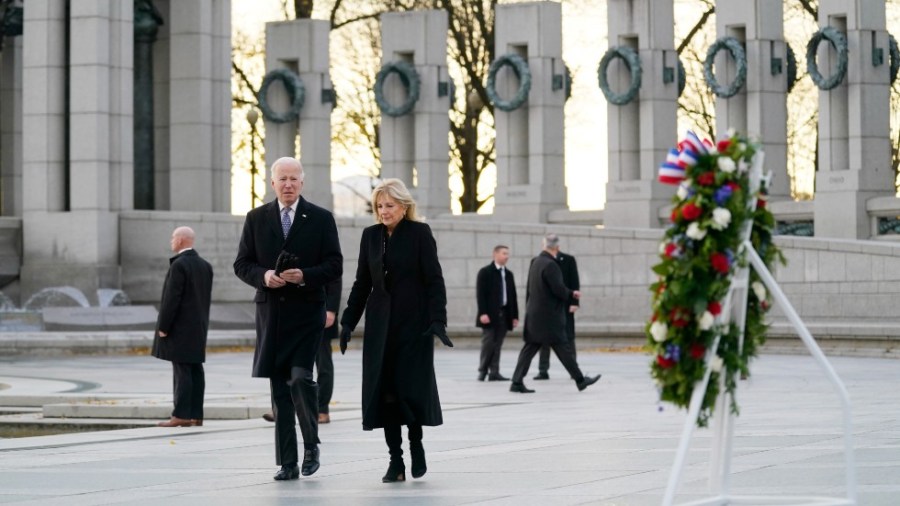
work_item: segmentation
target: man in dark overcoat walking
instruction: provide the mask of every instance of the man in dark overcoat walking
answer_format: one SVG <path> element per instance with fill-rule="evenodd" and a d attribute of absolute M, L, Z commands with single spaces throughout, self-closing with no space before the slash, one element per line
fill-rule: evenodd
<path fill-rule="evenodd" d="M 484 381 L 486 377 L 490 381 L 507 381 L 510 379 L 500 375 L 499 364 L 503 341 L 508 331 L 512 331 L 518 324 L 518 310 L 514 274 L 506 267 L 509 257 L 509 248 L 504 245 L 497 245 L 493 251 L 493 261 L 479 270 L 476 282 L 477 319 L 476 326 L 482 328 L 482 345 L 480 359 L 478 381 Z"/>
<path fill-rule="evenodd" d="M 580 283 L 577 264 L 575 257 L 560 250 L 555 258 L 561 269 L 564 285 L 571 290 L 576 291 L 580 291 Z M 581 302 L 577 299 L 571 298 L 568 303 L 566 314 L 566 331 L 567 337 L 573 356 L 577 358 L 577 352 L 575 342 L 575 314 L 579 308 Z M 536 380 L 549 380 L 550 353 L 550 347 L 545 345 L 541 349 L 539 356 L 539 373 L 533 378 Z"/>
<path fill-rule="evenodd" d="M 330 212 L 307 201 L 300 195 L 303 184 L 303 167 L 297 159 L 284 157 L 273 162 L 271 171 L 276 200 L 252 210 L 247 214 L 234 266 L 235 275 L 255 289 L 257 343 L 253 363 L 253 376 L 269 378 L 275 419 L 276 461 L 281 467 L 274 478 L 278 480 L 297 479 L 299 474 L 311 475 L 319 468 L 318 407 L 318 386 L 313 379 L 313 370 L 326 319 L 325 286 L 341 276 L 343 262 L 335 220 Z M 299 424 L 304 446 L 302 469 L 298 469 L 298 454 L 295 415 Z"/>
<path fill-rule="evenodd" d="M 535 391 L 527 388 L 523 382 L 534 356 L 538 353 L 542 345 L 546 344 L 550 346 L 574 380 L 580 392 L 600 379 L 600 375 L 586 377 L 580 369 L 569 347 L 565 329 L 566 321 L 565 315 L 570 299 L 580 299 L 581 292 L 567 288 L 563 282 L 561 270 L 556 260 L 559 249 L 559 240 L 556 234 L 548 234 L 543 240 L 543 251 L 533 259 L 529 271 L 526 295 L 526 314 L 524 332 L 525 345 L 521 351 L 509 391 L 521 393 L 531 393 Z"/>
<path fill-rule="evenodd" d="M 170 420 L 157 424 L 163 427 L 172 427 L 202 425 L 205 384 L 204 367 L 213 275 L 212 267 L 193 248 L 196 233 L 189 227 L 178 227 L 173 232 L 170 243 L 172 251 L 177 254 L 170 259 L 170 266 L 164 282 L 159 314 L 152 350 L 153 357 L 172 362 L 174 382 L 174 408 Z"/>

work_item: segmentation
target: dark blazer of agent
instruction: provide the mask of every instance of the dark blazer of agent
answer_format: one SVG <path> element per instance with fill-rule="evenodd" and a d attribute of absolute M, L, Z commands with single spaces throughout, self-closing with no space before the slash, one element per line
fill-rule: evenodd
<path fill-rule="evenodd" d="M 575 257 L 560 251 L 557 255 L 556 260 L 560 267 L 562 273 L 564 286 L 574 291 L 580 291 L 580 282 L 577 264 Z M 571 306 L 580 307 L 580 301 L 574 298 L 570 298 L 566 312 L 566 329 L 567 339 L 572 349 L 572 354 L 577 357 L 577 353 L 574 341 L 575 339 L 575 313 L 570 310 Z M 550 346 L 543 346 L 540 352 L 539 359 L 539 374 L 537 378 L 549 377 L 548 373 L 550 362 Z"/>
<path fill-rule="evenodd" d="M 514 330 L 514 321 L 518 321 L 519 315 L 514 274 L 505 266 L 500 266 L 506 273 L 502 274 L 497 264 L 493 261 L 479 270 L 476 281 L 476 295 L 477 305 L 476 326 L 482 329 L 482 345 L 479 368 L 479 380 L 483 380 L 487 374 L 491 380 L 506 379 L 501 376 L 499 368 L 500 355 L 504 338 L 508 331 Z M 502 278 L 505 274 L 506 298 L 506 304 L 504 307 L 502 288 L 504 284 Z M 487 325 L 481 321 L 481 315 L 487 315 L 490 321 Z"/>
<path fill-rule="evenodd" d="M 170 265 L 164 282 L 159 314 L 151 352 L 154 357 L 172 362 L 174 377 L 174 409 L 170 420 L 159 425 L 166 426 L 202 425 L 205 382 L 203 367 L 205 360 L 213 275 L 213 268 L 191 247 L 179 247 L 187 241 L 192 247 L 194 238 L 193 230 L 180 226 L 173 234 L 173 248 L 180 252 L 170 259 Z"/>
<path fill-rule="evenodd" d="M 365 430 L 384 427 L 396 413 L 387 413 L 382 391 L 396 392 L 401 425 L 410 423 L 427 426 L 441 425 L 443 421 L 433 363 L 434 347 L 433 337 L 422 337 L 433 321 L 446 324 L 446 289 L 437 255 L 436 244 L 428 224 L 403 219 L 399 222 L 390 238 L 386 238 L 386 227 L 379 223 L 363 230 L 356 276 L 341 322 L 343 326 L 353 329 L 365 311 L 364 343 L 363 350 L 362 423 Z"/>
<path fill-rule="evenodd" d="M 305 200 L 299 193 L 302 188 L 302 167 L 296 159 L 282 158 L 273 163 L 272 180 L 278 199 L 252 210 L 247 214 L 234 265 L 235 275 L 255 289 L 257 343 L 253 363 L 252 376 L 269 378 L 276 429 L 276 462 L 283 467 L 275 476 L 275 480 L 296 479 L 301 471 L 297 469 L 298 457 L 295 423 L 299 422 L 304 444 L 302 474 L 307 477 L 319 468 L 318 431 L 318 386 L 313 379 L 313 370 L 325 323 L 326 302 L 325 285 L 341 277 L 343 261 L 335 221 L 330 212 Z M 297 257 L 297 264 L 278 275 L 267 272 L 275 269 L 277 259 L 283 250 Z M 296 203 L 292 221 L 285 223 L 280 201 Z M 286 236 L 284 229 L 289 224 Z"/>
<path fill-rule="evenodd" d="M 558 251 L 558 239 L 553 233 L 545 238 L 545 249 L 533 259 L 529 271 L 526 296 L 526 315 L 524 327 L 524 345 L 519 357 L 510 391 L 524 393 L 534 392 L 524 386 L 523 380 L 534 357 L 545 344 L 550 346 L 575 381 L 579 390 L 583 390 L 598 380 L 600 376 L 586 377 L 580 369 L 568 345 L 565 327 L 568 304 L 571 299 L 580 297 L 580 292 L 567 288 L 563 282 L 561 270 L 554 256 Z"/>

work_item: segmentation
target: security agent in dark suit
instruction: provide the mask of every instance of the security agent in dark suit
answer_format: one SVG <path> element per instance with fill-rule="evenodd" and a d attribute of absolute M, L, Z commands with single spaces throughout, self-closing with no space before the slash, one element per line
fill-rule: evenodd
<path fill-rule="evenodd" d="M 199 426 L 203 425 L 203 405 L 205 386 L 203 364 L 205 357 L 213 275 L 212 267 L 193 249 L 195 234 L 190 227 L 178 227 L 173 232 L 170 245 L 175 256 L 170 259 L 170 267 L 165 279 L 152 352 L 153 357 L 172 362 L 174 377 L 174 408 L 170 420 L 158 423 L 162 427 Z"/>
<path fill-rule="evenodd" d="M 318 424 L 330 423 L 329 405 L 332 397 L 334 385 L 334 366 L 332 356 L 332 340 L 338 337 L 337 317 L 339 309 L 341 296 L 342 280 L 339 278 L 326 285 L 326 317 L 324 335 L 316 358 L 317 380 L 319 385 L 318 408 Z"/>
<path fill-rule="evenodd" d="M 478 310 L 476 325 L 482 329 L 482 345 L 480 359 L 478 381 L 484 381 L 486 377 L 490 381 L 506 381 L 510 380 L 500 374 L 499 363 L 503 341 L 507 333 L 518 326 L 518 307 L 514 276 L 506 267 L 509 257 L 509 248 L 504 245 L 497 245 L 493 251 L 493 261 L 478 271 L 476 286 L 476 295 Z"/>
<path fill-rule="evenodd" d="M 343 261 L 335 222 L 331 213 L 307 201 L 300 196 L 303 184 L 303 168 L 298 160 L 284 156 L 272 164 L 272 185 L 278 199 L 250 211 L 246 218 L 234 266 L 236 275 L 255 289 L 257 342 L 253 361 L 253 377 L 269 377 L 276 425 L 276 462 L 282 466 L 274 478 L 278 480 L 297 479 L 301 471 L 304 476 L 312 475 L 319 468 L 318 429 L 318 388 L 312 373 L 326 320 L 325 285 L 341 277 Z M 295 415 L 305 443 L 302 470 L 298 468 L 298 458 Z"/>
<path fill-rule="evenodd" d="M 556 260 L 559 265 L 562 272 L 563 280 L 564 285 L 571 290 L 580 291 L 580 283 L 577 265 L 575 257 L 560 251 L 557 255 Z M 566 314 L 566 333 L 573 357 L 577 357 L 576 346 L 574 342 L 575 338 L 575 321 L 574 317 L 576 312 L 580 306 L 580 301 L 574 298 L 570 298 Z M 542 346 L 539 356 L 539 373 L 533 378 L 536 380 L 548 380 L 549 376 L 548 372 L 550 364 L 550 346 Z"/>

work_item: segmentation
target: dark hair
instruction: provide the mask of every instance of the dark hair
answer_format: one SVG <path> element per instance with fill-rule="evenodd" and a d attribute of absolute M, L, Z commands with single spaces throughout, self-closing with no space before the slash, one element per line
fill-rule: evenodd
<path fill-rule="evenodd" d="M 493 252 L 495 253 L 502 249 L 511 249 L 507 246 L 502 244 L 499 244 L 494 247 Z"/>

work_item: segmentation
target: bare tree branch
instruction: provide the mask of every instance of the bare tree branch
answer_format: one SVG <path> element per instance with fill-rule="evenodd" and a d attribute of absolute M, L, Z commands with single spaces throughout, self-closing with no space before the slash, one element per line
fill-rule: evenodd
<path fill-rule="evenodd" d="M 691 29 L 679 45 L 676 52 L 680 55 L 685 48 L 690 44 L 694 36 L 701 30 L 702 30 L 709 18 L 715 11 L 715 5 L 711 5 L 704 13 Z"/>

